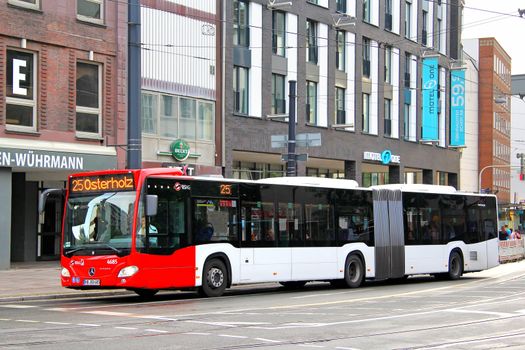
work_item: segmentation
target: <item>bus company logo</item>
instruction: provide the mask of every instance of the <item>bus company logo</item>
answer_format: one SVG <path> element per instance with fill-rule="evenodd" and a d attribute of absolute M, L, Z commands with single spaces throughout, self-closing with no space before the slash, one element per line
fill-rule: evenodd
<path fill-rule="evenodd" d="M 178 161 L 182 161 L 186 160 L 189 156 L 190 152 L 190 147 L 188 143 L 182 139 L 179 139 L 171 143 L 170 148 L 171 153 L 173 157 L 174 158 Z"/>
<path fill-rule="evenodd" d="M 191 186 L 186 184 L 181 184 L 178 182 L 176 182 L 173 187 L 174 190 L 178 192 L 178 191 L 185 190 L 191 190 Z"/>
<path fill-rule="evenodd" d="M 84 259 L 79 259 L 81 260 L 73 260 L 70 262 L 70 266 L 76 266 L 74 265 L 80 266 L 84 266 Z"/>

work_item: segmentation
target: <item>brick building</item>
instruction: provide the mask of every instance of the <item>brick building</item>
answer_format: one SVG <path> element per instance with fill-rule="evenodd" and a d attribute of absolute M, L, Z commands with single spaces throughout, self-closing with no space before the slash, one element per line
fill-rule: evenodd
<path fill-rule="evenodd" d="M 77 171 L 125 167 L 125 151 L 111 145 L 126 144 L 127 3 L 122 1 L 88 0 L 73 1 L 69 0 L 0 0 L 0 184 L 3 189 L 0 194 L 0 211 L 5 214 L 0 219 L 0 268 L 9 268 L 10 261 L 28 261 L 57 258 L 60 250 L 60 234 L 62 211 L 62 198 L 55 198 L 48 202 L 44 214 L 39 216 L 37 206 L 39 192 L 50 187 L 64 187 L 68 175 Z"/>
<path fill-rule="evenodd" d="M 511 144 L 511 59 L 495 38 L 468 39 L 463 41 L 465 51 L 479 63 L 479 79 L 478 102 L 479 118 L 478 169 L 483 172 L 481 176 L 481 188 L 489 190 L 497 194 L 499 204 L 508 204 L 511 200 Z"/>

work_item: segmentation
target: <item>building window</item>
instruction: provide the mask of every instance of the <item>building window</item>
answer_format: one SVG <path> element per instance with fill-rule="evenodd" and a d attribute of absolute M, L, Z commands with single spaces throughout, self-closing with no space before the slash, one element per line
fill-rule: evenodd
<path fill-rule="evenodd" d="M 198 110 L 197 133 L 197 140 L 212 141 L 214 140 L 215 125 L 214 120 L 214 105 L 211 103 L 199 101 L 198 104 Z"/>
<path fill-rule="evenodd" d="M 410 104 L 406 104 L 405 102 L 404 107 L 404 139 L 406 140 L 410 140 L 410 120 L 411 116 L 410 109 Z"/>
<path fill-rule="evenodd" d="M 306 81 L 307 86 L 306 111 L 306 123 L 314 125 L 317 123 L 317 83 L 312 81 Z"/>
<path fill-rule="evenodd" d="M 363 93 L 362 96 L 362 131 L 365 133 L 369 133 L 370 127 L 370 95 L 366 93 Z"/>
<path fill-rule="evenodd" d="M 234 45 L 238 46 L 249 47 L 249 17 L 248 8 L 249 6 L 247 2 L 239 0 L 233 0 L 233 12 L 234 10 L 233 19 L 233 37 Z"/>
<path fill-rule="evenodd" d="M 87 136 L 101 136 L 101 103 L 102 99 L 101 92 L 101 85 L 102 81 L 101 72 L 101 66 L 97 64 L 86 63 L 82 62 L 77 62 L 76 93 L 76 131 Z"/>
<path fill-rule="evenodd" d="M 442 28 L 442 20 L 438 18 L 437 21 L 437 38 L 436 36 L 437 44 L 437 50 L 440 51 L 441 51 L 441 38 L 442 32 L 441 34 Z"/>
<path fill-rule="evenodd" d="M 317 42 L 317 22 L 314 21 L 307 18 L 306 23 L 306 61 L 312 63 L 317 64 L 317 49 L 318 51 Z"/>
<path fill-rule="evenodd" d="M 160 95 L 161 102 L 159 127 L 159 133 L 161 137 L 173 138 L 177 138 L 179 134 L 178 111 L 179 109 L 178 104 L 178 100 L 175 96 L 167 95 Z"/>
<path fill-rule="evenodd" d="M 345 71 L 345 49 L 346 45 L 345 38 L 345 31 L 338 30 L 336 33 L 337 46 L 336 47 L 337 52 L 336 53 L 336 68 L 341 71 Z"/>
<path fill-rule="evenodd" d="M 9 4 L 21 7 L 30 9 L 39 10 L 40 8 L 40 0 L 8 0 L 8 2 Z"/>
<path fill-rule="evenodd" d="M 410 39 L 411 37 L 411 23 L 412 9 L 412 5 L 410 2 L 406 2 L 405 5 L 405 37 Z"/>
<path fill-rule="evenodd" d="M 36 68 L 36 55 L 26 52 L 11 50 L 7 50 L 6 95 L 6 122 L 8 129 L 15 129 L 31 131 L 36 130 L 36 106 L 37 102 L 36 79 L 37 75 Z"/>
<path fill-rule="evenodd" d="M 410 88 L 411 74 L 411 54 L 409 53 L 405 53 L 405 62 L 404 69 L 405 67 L 404 81 L 404 85 L 406 88 Z"/>
<path fill-rule="evenodd" d="M 371 0 L 363 0 L 363 21 L 369 23 L 371 14 L 370 15 L 371 7 L 371 3 L 370 5 Z"/>
<path fill-rule="evenodd" d="M 184 97 L 148 92 L 142 92 L 142 132 L 164 138 L 174 139 L 179 138 L 184 138 L 190 141 L 213 141 L 215 128 L 214 119 L 214 104 L 210 102 Z"/>
<path fill-rule="evenodd" d="M 387 172 L 363 172 L 362 175 L 362 186 L 364 187 L 368 187 L 378 185 L 382 185 L 389 184 L 389 173 Z"/>
<path fill-rule="evenodd" d="M 346 0 L 336 0 L 336 11 L 342 13 L 346 13 L 347 11 L 346 4 Z"/>
<path fill-rule="evenodd" d="M 423 11 L 422 14 L 422 44 L 425 46 L 427 46 L 427 42 L 428 26 L 428 13 L 427 11 Z"/>
<path fill-rule="evenodd" d="M 363 77 L 369 78 L 370 76 L 370 40 L 367 38 L 363 37 L 363 58 L 362 73 Z"/>
<path fill-rule="evenodd" d="M 336 87 L 335 90 L 335 123 L 338 124 L 346 124 L 345 105 L 345 90 L 344 88 Z"/>
<path fill-rule="evenodd" d="M 392 0 L 385 0 L 385 29 L 391 31 L 392 29 Z"/>
<path fill-rule="evenodd" d="M 153 94 L 146 93 L 142 93 L 141 98 L 142 120 L 142 132 L 150 134 L 157 134 L 157 126 L 158 104 L 158 96 Z"/>
<path fill-rule="evenodd" d="M 273 11 L 272 16 L 272 30 L 273 34 L 272 41 L 272 45 L 273 53 L 280 56 L 285 56 L 286 43 L 285 36 L 286 30 L 285 13 L 278 11 Z"/>
<path fill-rule="evenodd" d="M 385 46 L 384 51 L 384 82 L 390 84 L 392 83 L 392 47 L 390 46 Z"/>
<path fill-rule="evenodd" d="M 391 107 L 392 103 L 391 99 L 384 99 L 384 135 L 387 136 L 391 136 L 392 134 L 392 126 L 391 111 Z"/>
<path fill-rule="evenodd" d="M 272 114 L 285 114 L 286 112 L 285 86 L 285 76 L 278 74 L 272 74 Z"/>
<path fill-rule="evenodd" d="M 77 0 L 77 17 L 79 20 L 92 22 L 97 23 L 103 23 L 104 15 L 104 0 Z"/>
<path fill-rule="evenodd" d="M 179 132 L 179 137 L 186 139 L 192 140 L 196 139 L 196 101 L 193 99 L 180 97 L 179 100 L 180 113 L 179 124 L 180 131 Z"/>
<path fill-rule="evenodd" d="M 248 114 L 248 85 L 249 73 L 248 68 L 238 66 L 234 66 L 233 75 L 233 81 L 234 103 L 234 112 L 242 114 Z"/>

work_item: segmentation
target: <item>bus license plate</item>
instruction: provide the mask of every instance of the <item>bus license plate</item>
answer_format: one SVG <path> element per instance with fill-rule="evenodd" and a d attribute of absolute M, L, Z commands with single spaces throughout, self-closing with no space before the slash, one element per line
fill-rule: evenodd
<path fill-rule="evenodd" d="M 84 279 L 83 284 L 85 286 L 100 286 L 100 280 L 98 279 Z"/>

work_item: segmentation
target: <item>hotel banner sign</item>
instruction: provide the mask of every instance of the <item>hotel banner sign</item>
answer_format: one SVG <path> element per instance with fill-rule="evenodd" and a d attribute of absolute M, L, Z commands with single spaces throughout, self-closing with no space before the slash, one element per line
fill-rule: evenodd
<path fill-rule="evenodd" d="M 450 131 L 450 147 L 465 147 L 465 69 L 457 69 L 451 71 L 451 96 Z"/>
<path fill-rule="evenodd" d="M 438 58 L 436 57 L 423 58 L 422 71 L 422 111 L 423 109 L 422 118 L 422 141 L 435 141 L 439 139 L 438 130 L 439 132 L 438 123 L 438 108 L 439 102 L 438 98 L 439 78 L 439 73 Z"/>
<path fill-rule="evenodd" d="M 0 167 L 8 167 L 16 169 L 38 169 L 61 170 L 86 170 L 109 169 L 116 168 L 116 156 L 81 153 L 52 152 L 41 150 L 28 150 L 22 149 L 0 148 Z"/>

